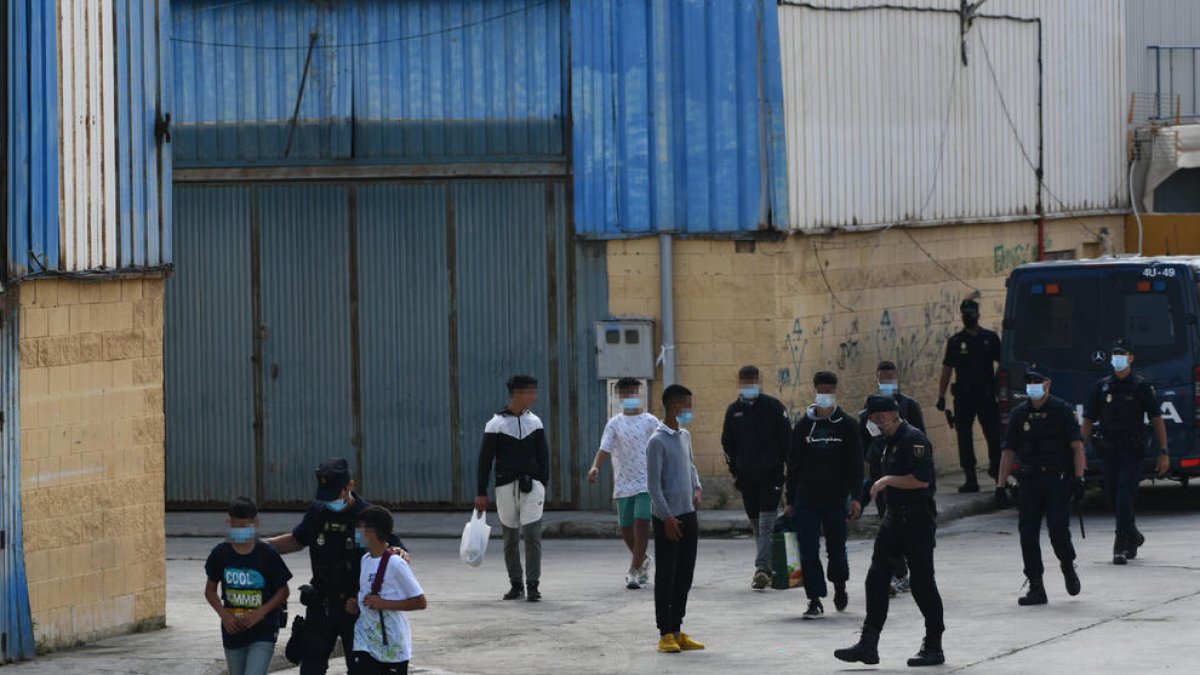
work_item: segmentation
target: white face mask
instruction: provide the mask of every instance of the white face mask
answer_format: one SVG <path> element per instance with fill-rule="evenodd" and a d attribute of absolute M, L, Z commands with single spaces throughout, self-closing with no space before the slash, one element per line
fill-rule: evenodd
<path fill-rule="evenodd" d="M 879 437 L 882 433 L 882 431 L 877 424 L 870 420 L 866 421 L 866 427 L 869 433 L 873 437 Z"/>
<path fill-rule="evenodd" d="M 836 403 L 836 395 L 832 394 L 817 394 L 815 398 L 815 403 L 818 408 L 825 409 L 829 409 L 835 407 Z"/>

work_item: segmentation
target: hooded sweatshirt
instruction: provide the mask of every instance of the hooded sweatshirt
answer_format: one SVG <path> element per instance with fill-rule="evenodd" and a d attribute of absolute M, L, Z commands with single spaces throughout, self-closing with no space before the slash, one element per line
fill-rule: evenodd
<path fill-rule="evenodd" d="M 529 410 L 518 415 L 506 409 L 495 414 L 487 424 L 481 446 L 478 467 L 477 496 L 486 496 L 494 462 L 496 488 L 511 483 L 525 474 L 547 485 L 550 471 L 549 449 L 541 420 Z"/>
<path fill-rule="evenodd" d="M 857 498 L 861 486 L 863 470 L 863 459 L 858 421 L 837 406 L 828 418 L 818 418 L 815 406 L 811 406 L 793 430 L 789 455 L 787 477 L 787 500 L 793 505 L 798 497 L 820 502 L 842 502 L 852 497 Z"/>

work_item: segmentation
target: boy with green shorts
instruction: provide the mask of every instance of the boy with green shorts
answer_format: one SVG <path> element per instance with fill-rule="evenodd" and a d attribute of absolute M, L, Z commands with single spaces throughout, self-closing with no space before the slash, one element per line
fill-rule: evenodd
<path fill-rule="evenodd" d="M 618 523 L 624 540 L 632 555 L 631 566 L 625 577 L 626 588 L 634 590 L 649 582 L 649 569 L 653 559 L 646 552 L 650 533 L 651 505 L 647 486 L 646 459 L 646 446 L 660 423 L 658 419 L 645 411 L 640 392 L 641 382 L 633 378 L 622 378 L 616 385 L 623 412 L 609 420 L 604 430 L 599 448 L 588 474 L 588 482 L 595 483 L 599 480 L 600 467 L 608 457 L 612 459 L 614 476 L 614 497 L 617 503 Z"/>

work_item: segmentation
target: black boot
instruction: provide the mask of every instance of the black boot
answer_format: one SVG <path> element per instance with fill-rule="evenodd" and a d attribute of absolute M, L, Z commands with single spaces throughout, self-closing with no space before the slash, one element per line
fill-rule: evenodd
<path fill-rule="evenodd" d="M 1125 565 L 1128 558 L 1128 554 L 1126 550 L 1126 535 L 1124 531 L 1117 530 L 1114 542 L 1112 563 L 1115 565 Z"/>
<path fill-rule="evenodd" d="M 1028 592 L 1023 596 L 1018 599 L 1018 605 L 1025 606 L 1041 605 L 1049 603 L 1045 590 L 1043 581 L 1040 579 L 1032 579 L 1028 580 L 1029 588 Z"/>
<path fill-rule="evenodd" d="M 1061 566 L 1063 573 L 1067 592 L 1071 596 L 1077 596 L 1081 591 L 1081 582 L 1076 570 L 1075 564 L 1073 562 L 1062 562 Z"/>
<path fill-rule="evenodd" d="M 835 650 L 834 655 L 837 659 L 847 662 L 859 662 L 870 665 L 879 664 L 878 643 L 880 634 L 878 630 L 872 627 L 864 625 L 858 642 L 853 647 Z"/>
<path fill-rule="evenodd" d="M 967 470 L 965 476 L 966 480 L 964 484 L 958 488 L 958 493 L 972 493 L 980 491 L 975 471 L 973 470 Z"/>
<path fill-rule="evenodd" d="M 940 637 L 926 636 L 918 653 L 913 657 L 907 660 L 908 667 L 919 667 L 939 665 L 944 664 L 945 660 Z"/>
<path fill-rule="evenodd" d="M 1125 546 L 1127 559 L 1131 560 L 1136 558 L 1138 553 L 1138 548 L 1144 545 L 1145 539 L 1144 535 L 1139 531 L 1137 530 L 1135 526 L 1132 532 L 1132 536 L 1128 538 Z"/>
<path fill-rule="evenodd" d="M 845 583 L 841 582 L 842 583 L 835 583 L 834 604 L 835 608 L 839 612 L 845 611 L 848 605 L 848 596 Z"/>
<path fill-rule="evenodd" d="M 519 583 L 513 583 L 509 591 L 503 596 L 503 600 L 512 600 L 519 599 L 525 596 L 525 590 L 523 584 Z"/>
<path fill-rule="evenodd" d="M 527 600 L 530 602 L 537 602 L 541 600 L 542 596 L 538 587 L 539 586 L 538 582 L 527 582 Z"/>

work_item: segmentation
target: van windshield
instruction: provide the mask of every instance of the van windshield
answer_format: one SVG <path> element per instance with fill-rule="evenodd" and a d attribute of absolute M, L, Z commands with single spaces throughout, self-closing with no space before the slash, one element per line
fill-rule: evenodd
<path fill-rule="evenodd" d="M 1187 349 L 1183 285 L 1191 282 L 1190 273 L 1161 268 L 1114 268 L 1050 271 L 1021 277 L 1011 298 L 1015 305 L 1011 314 L 1014 320 L 1013 355 L 1018 361 L 1037 361 L 1068 370 L 1093 370 L 1106 364 L 1109 349 L 1118 336 L 1130 341 L 1139 360 L 1153 362 L 1184 356 Z"/>

